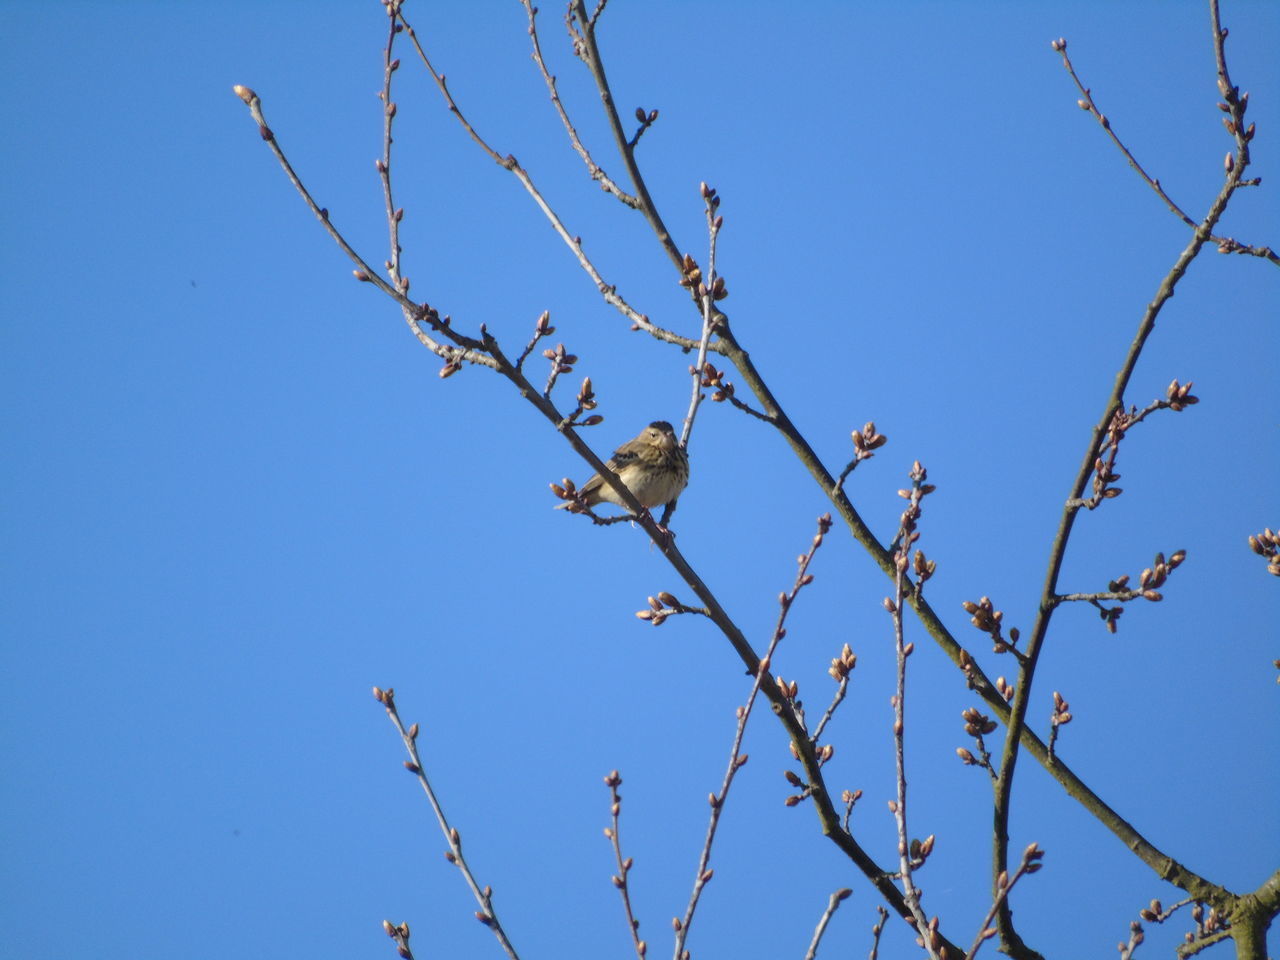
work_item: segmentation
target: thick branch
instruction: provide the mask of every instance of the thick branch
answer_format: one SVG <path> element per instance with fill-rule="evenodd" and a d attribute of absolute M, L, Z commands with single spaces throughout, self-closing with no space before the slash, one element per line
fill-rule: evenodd
<path fill-rule="evenodd" d="M 1247 144 L 1242 136 L 1238 138 L 1240 154 L 1203 221 L 1195 229 L 1193 236 L 1157 289 L 1154 299 L 1147 306 L 1099 419 L 1093 429 L 1070 492 L 1051 547 L 1037 615 L 1019 669 L 1019 678 L 1009 718 L 996 793 L 996 820 L 993 841 L 993 877 L 1008 870 L 1008 824 L 1013 780 L 1036 668 L 1057 602 L 1057 585 L 1066 550 L 1082 498 L 1114 415 L 1124 408 L 1124 393 L 1161 310 L 1174 294 L 1177 285 L 1208 239 L 1239 184 L 1248 160 Z M 1215 45 L 1219 52 L 1220 86 L 1227 83 L 1221 53 L 1221 39 L 1215 0 L 1213 6 Z M 1007 900 L 998 914 L 1002 935 L 1012 928 Z"/>

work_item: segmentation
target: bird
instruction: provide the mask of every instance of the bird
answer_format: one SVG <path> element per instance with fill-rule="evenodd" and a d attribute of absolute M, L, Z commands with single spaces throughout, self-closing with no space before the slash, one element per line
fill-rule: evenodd
<path fill-rule="evenodd" d="M 671 424 L 665 421 L 656 421 L 649 424 L 634 438 L 617 449 L 607 462 L 607 466 L 615 473 L 643 507 L 649 509 L 659 506 L 673 504 L 687 484 L 689 477 L 689 461 L 685 450 L 681 447 Z M 582 500 L 589 507 L 606 502 L 626 507 L 617 493 L 596 473 L 577 490 Z M 571 500 L 557 506 L 556 509 L 566 509 L 576 504 Z"/>

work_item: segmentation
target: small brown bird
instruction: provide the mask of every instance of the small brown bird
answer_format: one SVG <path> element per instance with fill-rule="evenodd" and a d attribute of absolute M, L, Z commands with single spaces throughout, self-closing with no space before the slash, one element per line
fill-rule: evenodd
<path fill-rule="evenodd" d="M 687 484 L 689 476 L 689 462 L 685 450 L 681 447 L 671 424 L 665 421 L 657 421 L 648 425 L 638 436 L 617 449 L 606 463 L 645 508 L 651 508 L 674 503 Z M 590 507 L 605 502 L 624 506 L 617 494 L 597 473 L 578 489 L 583 499 Z M 556 509 L 565 509 L 573 505 L 571 501 L 559 505 Z"/>

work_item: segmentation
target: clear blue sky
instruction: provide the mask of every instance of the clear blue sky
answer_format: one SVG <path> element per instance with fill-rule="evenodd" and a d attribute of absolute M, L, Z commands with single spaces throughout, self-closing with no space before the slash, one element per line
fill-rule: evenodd
<path fill-rule="evenodd" d="M 393 685 L 478 873 L 525 957 L 625 956 L 630 947 L 610 876 L 605 772 L 622 769 L 625 837 L 643 932 L 665 956 L 670 916 L 681 911 L 747 679 L 723 639 L 690 617 L 651 630 L 632 616 L 659 589 L 687 595 L 641 532 L 555 513 L 547 481 L 586 473 L 571 451 L 495 377 L 471 369 L 443 383 L 390 304 L 360 283 L 282 177 L 230 85 L 249 84 L 310 187 L 374 264 L 386 256 L 378 178 L 381 7 L 363 3 L 4 3 L 0 389 L 3 393 L 3 623 L 0 950 L 6 957 L 394 957 L 380 919 L 409 920 L 420 957 L 495 955 L 369 687 Z M 939 565 L 932 598 L 992 674 L 1013 673 L 966 624 L 959 603 L 989 593 L 1012 624 L 1029 627 L 1061 501 L 1133 330 L 1187 234 L 1082 112 L 1049 41 L 1061 35 L 1113 125 L 1182 205 L 1199 217 L 1218 189 L 1229 140 L 1220 125 L 1206 10 L 1201 3 L 794 5 L 613 2 L 600 31 L 619 105 L 661 110 L 640 151 L 678 244 L 704 256 L 699 180 L 719 188 L 727 224 L 720 250 L 736 331 L 815 447 L 836 469 L 850 456 L 849 430 L 872 418 L 891 442 L 851 479 L 854 500 L 883 539 L 892 535 L 911 460 L 923 460 L 940 491 L 926 503 L 922 544 Z M 1030 720 L 1044 730 L 1054 688 L 1074 707 L 1060 749 L 1076 770 L 1155 843 L 1229 889 L 1251 890 L 1280 864 L 1277 586 L 1244 540 L 1277 523 L 1277 268 L 1206 251 L 1163 313 L 1128 397 L 1145 405 L 1172 379 L 1195 380 L 1199 406 L 1140 426 L 1122 449 L 1123 497 L 1080 519 L 1063 586 L 1088 591 L 1180 547 L 1190 554 L 1157 603 L 1131 608 L 1112 637 L 1087 607 L 1060 612 L 1037 679 Z M 595 384 L 607 419 L 593 436 L 604 453 L 652 419 L 679 420 L 688 401 L 687 357 L 635 333 L 601 301 L 515 182 L 467 142 L 406 52 L 400 76 L 397 183 L 412 290 L 473 331 L 481 323 L 517 346 L 545 308 Z M 463 106 L 500 151 L 517 154 L 622 293 L 663 324 L 691 332 L 695 320 L 644 225 L 589 183 L 546 101 L 516 0 L 440 5 L 408 5 Z M 695 956 L 800 957 L 831 890 L 854 887 L 825 940 L 826 956 L 866 954 L 874 893 L 818 834 L 811 808 L 785 809 L 787 750 L 776 723 L 760 715 L 714 857 L 715 872 L 689 944 Z M 760 646 L 825 502 L 773 433 L 729 408 L 707 405 L 693 437 L 693 481 L 675 518 L 682 549 Z M 830 538 L 776 664 L 814 711 L 830 694 L 826 665 L 847 641 L 861 660 L 833 734 L 832 787 L 864 789 L 856 834 L 883 863 L 892 854 L 889 624 L 878 603 L 891 587 L 846 536 Z M 1015 902 L 1022 935 L 1052 957 L 1107 956 L 1149 898 L 1178 899 L 1030 763 L 1020 769 L 1012 840 L 1048 851 Z M 940 838 L 921 883 L 950 935 L 967 942 L 986 904 L 988 782 L 954 759 L 970 694 L 916 624 L 908 699 L 913 833 Z M 1260 188 L 1239 194 L 1221 230 L 1244 241 L 1280 245 L 1280 7 L 1225 0 L 1233 77 L 1250 94 Z M 552 4 L 544 6 L 544 42 L 570 107 L 608 170 L 619 173 Z M 1167 955 L 1181 928 L 1150 931 L 1145 953 Z M 907 956 L 906 929 L 891 922 L 883 955 Z"/>

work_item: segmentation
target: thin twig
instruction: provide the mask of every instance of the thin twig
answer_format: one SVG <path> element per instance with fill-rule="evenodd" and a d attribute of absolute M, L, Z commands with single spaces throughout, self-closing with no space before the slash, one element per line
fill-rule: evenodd
<path fill-rule="evenodd" d="M 451 361 L 464 360 L 471 363 L 494 368 L 495 362 L 481 350 L 479 342 L 455 334 L 433 317 L 433 312 L 410 300 L 407 295 L 408 284 L 405 278 L 399 278 L 396 286 L 387 283 L 351 246 L 332 222 L 328 211 L 317 203 L 292 166 L 271 129 L 266 123 L 259 96 L 248 87 L 237 85 L 232 89 L 249 109 L 263 139 L 306 204 L 346 255 L 358 267 L 354 274 L 358 280 L 370 283 L 399 304 L 407 322 L 417 339 L 434 353 Z M 440 342 L 423 329 L 424 322 L 456 344 L 452 347 Z"/>
<path fill-rule="evenodd" d="M 877 905 L 878 921 L 872 928 L 873 938 L 872 946 L 868 956 L 868 960 L 877 960 L 879 943 L 884 927 L 889 915 L 887 910 Z"/>
<path fill-rule="evenodd" d="M 1171 918 L 1181 908 L 1197 903 L 1194 898 L 1188 897 L 1174 903 L 1165 908 L 1158 900 L 1153 900 L 1149 908 L 1140 912 L 1142 919 L 1159 924 Z"/>
<path fill-rule="evenodd" d="M 637 199 L 621 189 L 594 160 L 583 144 L 563 105 L 557 90 L 556 78 L 550 74 L 543 58 L 536 23 L 537 9 L 530 0 L 521 0 L 528 18 L 528 30 L 533 49 L 532 58 L 536 63 L 550 94 L 550 98 L 574 149 L 580 155 L 592 178 L 600 184 L 602 189 L 612 194 L 625 205 L 634 209 L 639 205 Z"/>
<path fill-rule="evenodd" d="M 687 448 L 698 409 L 704 398 L 702 391 L 708 344 L 713 324 L 714 293 L 718 276 L 716 261 L 718 235 L 724 219 L 715 213 L 720 202 L 716 192 L 703 183 L 701 187 L 704 202 L 709 240 L 708 269 L 705 280 L 698 282 L 696 292 L 702 305 L 702 327 L 696 362 L 691 368 L 692 384 L 692 395 L 679 441 L 682 448 Z"/>
<path fill-rule="evenodd" d="M 846 695 L 849 681 L 847 674 L 839 680 L 837 688 L 832 700 L 823 714 L 811 737 L 812 742 L 817 743 L 820 739 L 821 735 L 832 718 L 836 709 L 844 699 Z"/>
<path fill-rule="evenodd" d="M 1064 66 L 1082 95 L 1077 104 L 1092 115 L 1140 178 L 1152 188 L 1174 214 L 1188 226 L 1194 229 L 1198 226 L 1166 192 L 1158 179 L 1151 177 L 1116 133 L 1110 120 L 1097 106 L 1090 89 L 1085 86 L 1076 71 L 1066 51 L 1066 42 L 1058 39 L 1053 45 L 1061 57 Z M 1256 247 L 1241 243 L 1233 239 L 1211 234 L 1208 239 L 1219 247 L 1220 252 L 1246 254 L 1264 258 L 1280 266 L 1280 258 L 1268 247 Z"/>
<path fill-rule="evenodd" d="M 635 158 L 635 151 L 622 126 L 598 46 L 595 33 L 598 19 L 604 8 L 604 3 L 600 4 L 592 16 L 587 14 L 584 0 L 570 0 L 569 26 L 572 32 L 575 21 L 578 28 L 575 37 L 578 52 L 590 71 L 600 94 L 607 122 L 624 165 L 640 209 L 672 263 L 679 269 L 683 258 L 657 210 Z"/>
<path fill-rule="evenodd" d="M 771 424 L 775 424 L 775 418 L 771 415 L 759 411 L 754 408 L 731 393 L 725 396 L 732 406 L 753 417 Z"/>
<path fill-rule="evenodd" d="M 780 610 L 774 630 L 764 656 L 754 665 L 748 665 L 755 675 L 746 701 L 737 711 L 737 721 L 728 763 L 720 791 L 709 795 L 711 810 L 707 831 L 700 854 L 693 887 L 683 918 L 674 921 L 675 931 L 674 959 L 681 960 L 689 929 L 703 890 L 715 872 L 708 866 L 718 825 L 729 791 L 737 772 L 747 762 L 747 756 L 741 753 L 741 745 L 757 694 L 770 678 L 769 667 L 778 645 L 786 634 L 785 621 L 799 592 L 815 579 L 807 571 L 831 524 L 830 515 L 824 515 L 818 519 L 818 530 L 807 553 L 800 557 L 796 578 L 789 593 L 779 594 Z M 784 710 L 793 714 L 794 692 L 781 693 L 784 683 L 780 680 L 766 688 L 766 694 L 779 711 Z M 793 750 L 800 747 L 793 739 Z M 787 686 L 788 691 L 793 691 L 795 686 Z"/>
<path fill-rule="evenodd" d="M 1105 600 L 1124 602 L 1143 598 L 1146 591 L 1140 590 L 1126 590 L 1122 591 L 1108 591 L 1092 593 L 1077 593 L 1056 595 L 1051 602 L 1057 604 L 1068 602 L 1086 602 L 1097 605 L 1098 601 Z"/>
<path fill-rule="evenodd" d="M 1053 692 L 1053 707 L 1050 717 L 1050 734 L 1048 742 L 1048 751 L 1051 759 L 1056 759 L 1055 748 L 1061 727 L 1071 722 L 1073 716 L 1070 711 L 1069 704 L 1058 690 Z"/>
<path fill-rule="evenodd" d="M 984 941 L 991 938 L 997 931 L 991 927 L 991 923 L 1000 907 L 1006 900 L 1019 879 L 1027 873 L 1034 872 L 1040 868 L 1039 860 L 1044 854 L 1034 842 L 1025 849 L 1019 868 L 1011 878 L 1005 877 L 1006 882 L 997 884 L 998 890 L 991 907 L 983 921 L 970 949 L 966 954 L 964 960 L 973 960 Z"/>
<path fill-rule="evenodd" d="M 398 8 L 397 15 L 404 27 L 421 61 L 436 84 L 449 109 L 470 137 L 492 161 L 516 177 L 599 290 L 605 301 L 621 313 L 634 327 L 644 330 L 654 337 L 690 350 L 697 346 L 697 342 L 652 324 L 646 316 L 633 308 L 617 293 L 616 288 L 607 283 L 583 249 L 581 238 L 570 233 L 566 226 L 535 185 L 531 177 L 512 155 L 501 155 L 483 138 L 462 112 L 448 87 L 446 76 L 436 70 L 419 40 L 416 32 L 403 15 L 403 10 Z"/>
<path fill-rule="evenodd" d="M 1176 953 L 1180 960 L 1195 956 L 1207 948 L 1233 936 L 1232 929 L 1228 927 L 1195 939 L 1189 943 L 1185 943 L 1176 947 Z"/>
<path fill-rule="evenodd" d="M 638 960 L 644 960 L 647 949 L 646 943 L 639 937 L 639 921 L 635 918 L 629 894 L 629 874 L 633 864 L 632 858 L 623 858 L 620 840 L 620 811 L 622 798 L 618 791 L 622 779 L 618 771 L 614 770 L 603 779 L 611 792 L 611 827 L 605 831 L 612 844 L 618 871 L 612 878 L 613 884 L 620 892 L 627 924 L 632 937 Z"/>
<path fill-rule="evenodd" d="M 1131 407 L 1129 411 L 1125 413 L 1125 432 L 1157 411 L 1165 409 L 1179 409 L 1179 405 L 1174 401 L 1157 399 L 1153 401 L 1140 411 L 1135 407 Z M 1100 453 L 1108 450 L 1113 445 L 1113 440 L 1109 435 L 1100 448 Z M 1197 398 L 1192 402 L 1199 402 Z"/>
<path fill-rule="evenodd" d="M 661 591 L 655 596 L 647 597 L 648 607 L 636 612 L 637 618 L 650 622 L 653 626 L 659 626 L 672 616 L 687 614 L 699 615 L 710 618 L 710 611 L 703 607 L 692 607 L 684 604 L 667 591 Z"/>
<path fill-rule="evenodd" d="M 403 922 L 397 926 L 384 919 L 383 928 L 389 937 L 395 941 L 398 955 L 405 960 L 414 960 L 414 955 L 409 945 L 410 932 L 408 922 Z"/>
<path fill-rule="evenodd" d="M 1120 960 L 1131 960 L 1138 946 L 1145 941 L 1145 933 L 1140 922 L 1131 920 L 1130 927 L 1130 935 L 1127 943 L 1118 943 L 1118 948 Z"/>
<path fill-rule="evenodd" d="M 517 370 L 521 370 L 525 361 L 542 339 L 555 333 L 555 327 L 549 324 L 549 311 L 544 310 L 535 325 L 535 331 L 517 359 L 515 366 Z"/>
<path fill-rule="evenodd" d="M 978 750 L 978 756 L 976 760 L 976 764 L 986 769 L 993 784 L 994 785 L 998 780 L 998 772 L 992 762 L 991 754 L 985 745 L 985 741 L 981 734 L 975 734 L 975 744 Z"/>
<path fill-rule="evenodd" d="M 374 695 L 384 706 L 390 719 L 400 735 L 410 759 L 404 765 L 418 780 L 430 804 L 449 846 L 446 858 L 458 867 L 481 909 L 474 914 L 480 922 L 491 929 L 511 960 L 518 960 L 518 955 L 501 924 L 492 903 L 492 890 L 489 886 L 480 887 L 464 857 L 458 830 L 449 825 L 441 805 L 425 773 L 416 743 L 418 732 L 417 724 L 406 730 L 396 708 L 393 690 L 374 687 Z"/>
<path fill-rule="evenodd" d="M 377 167 L 382 185 L 389 233 L 389 253 L 387 268 L 393 284 L 401 288 L 401 246 L 399 240 L 399 225 L 404 212 L 394 206 L 391 181 L 392 125 L 397 112 L 397 107 L 391 96 L 393 74 L 399 68 L 399 60 L 393 58 L 393 45 L 398 30 L 397 13 L 402 0 L 388 0 L 386 8 L 388 15 L 388 35 L 384 53 L 384 83 L 379 95 L 383 105 L 384 126 L 383 133 L 383 153 Z"/>
<path fill-rule="evenodd" d="M 925 486 L 926 472 L 917 461 L 911 473 L 912 485 L 908 507 L 903 513 L 897 537 L 895 595 L 890 611 L 893 624 L 896 659 L 896 686 L 893 701 L 894 716 L 893 735 L 895 758 L 896 803 L 892 806 L 898 837 L 899 871 L 903 886 L 904 899 L 914 919 L 914 926 L 931 960 L 939 960 L 938 946 L 934 942 L 936 921 L 932 926 L 920 903 L 920 893 L 913 881 L 913 855 L 907 829 L 907 787 L 905 769 L 905 692 L 906 661 L 913 648 L 905 645 L 903 620 L 904 578 L 910 563 L 908 551 L 919 535 L 915 529 L 920 513 L 921 500 L 928 491 Z"/>
<path fill-rule="evenodd" d="M 841 902 L 852 894 L 852 889 L 844 888 L 830 895 L 827 906 L 819 920 L 804 960 L 815 960 L 820 942 L 833 915 Z"/>

